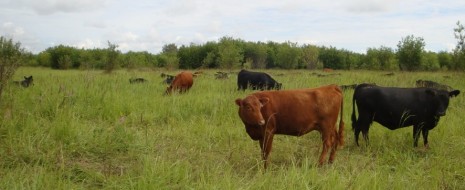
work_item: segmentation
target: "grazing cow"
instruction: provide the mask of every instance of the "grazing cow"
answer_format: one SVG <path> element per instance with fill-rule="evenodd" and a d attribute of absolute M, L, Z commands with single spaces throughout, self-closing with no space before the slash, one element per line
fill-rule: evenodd
<path fill-rule="evenodd" d="M 413 131 L 414 147 L 417 147 L 420 134 L 422 132 L 425 147 L 428 147 L 428 132 L 436 126 L 441 116 L 445 116 L 450 97 L 456 97 L 461 91 L 455 90 L 450 92 L 443 90 L 439 90 L 431 88 L 404 88 L 384 87 L 368 84 L 362 84 L 357 86 L 354 92 L 353 99 L 352 126 L 354 131 L 356 145 L 359 145 L 358 141 L 358 137 L 361 131 L 364 138 L 368 144 L 368 133 L 370 125 L 375 121 L 391 130 L 413 125 Z M 359 118 L 356 118 L 355 108 L 355 104 L 357 105 Z"/>
<path fill-rule="evenodd" d="M 260 72 L 255 72 L 249 71 L 242 69 L 238 74 L 237 84 L 238 86 L 238 90 L 244 90 L 250 87 L 254 90 L 259 90 L 257 89 L 264 90 L 270 90 L 275 89 L 280 90 L 282 86 L 282 84 L 274 80 L 271 76 L 266 73 Z"/>
<path fill-rule="evenodd" d="M 333 163 L 338 145 L 343 145 L 343 135 L 344 125 L 342 117 L 343 103 L 342 93 L 339 87 L 335 85 L 330 85 L 312 89 L 305 89 L 278 91 L 270 91 L 256 92 L 249 95 L 243 99 L 238 98 L 234 101 L 239 107 L 239 115 L 245 126 L 246 131 L 252 140 L 258 141 L 261 149 L 265 170 L 267 167 L 267 159 L 272 147 L 273 138 L 275 134 L 279 134 L 295 136 L 301 136 L 313 130 L 318 130 L 321 134 L 323 142 L 323 149 L 319 159 L 319 164 L 322 165 L 325 161 L 326 153 L 330 151 L 329 163 Z M 336 128 L 336 125 L 339 113 L 340 111 L 339 132 Z"/>
<path fill-rule="evenodd" d="M 143 78 L 130 78 L 129 80 L 130 84 L 141 83 L 147 82 L 147 80 Z"/>
<path fill-rule="evenodd" d="M 184 71 L 180 73 L 176 75 L 176 76 L 167 89 L 165 93 L 167 95 L 172 93 L 172 91 L 178 91 L 179 93 L 183 93 L 187 91 L 192 87 L 193 83 L 193 74 L 190 72 Z"/>
<path fill-rule="evenodd" d="M 416 87 L 423 87 L 432 88 L 440 90 L 452 91 L 453 89 L 453 88 L 447 85 L 437 83 L 437 82 L 426 80 L 417 80 L 416 83 Z"/>
<path fill-rule="evenodd" d="M 333 72 L 333 69 L 329 68 L 323 68 L 323 72 Z"/>
<path fill-rule="evenodd" d="M 229 74 L 224 72 L 218 71 L 215 75 L 215 79 L 228 79 L 229 78 Z"/>
<path fill-rule="evenodd" d="M 20 81 L 13 81 L 14 84 L 21 85 L 22 87 L 26 87 L 24 88 L 31 86 L 29 85 L 33 85 L 33 77 L 32 75 L 28 77 L 24 76 L 24 80 Z"/>

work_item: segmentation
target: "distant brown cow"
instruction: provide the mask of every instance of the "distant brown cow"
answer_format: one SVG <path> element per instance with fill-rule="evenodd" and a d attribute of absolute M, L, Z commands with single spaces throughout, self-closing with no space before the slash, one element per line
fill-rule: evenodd
<path fill-rule="evenodd" d="M 333 72 L 333 69 L 329 68 L 323 68 L 323 72 Z"/>
<path fill-rule="evenodd" d="M 169 87 L 168 86 L 165 94 L 171 94 L 173 90 L 176 91 L 180 92 L 178 93 L 183 93 L 187 91 L 192 87 L 193 83 L 193 75 L 191 72 L 187 72 L 185 71 L 178 74 L 171 83 Z"/>
<path fill-rule="evenodd" d="M 267 168 L 267 158 L 272 148 L 273 136 L 277 134 L 296 136 L 301 136 L 313 130 L 317 130 L 321 133 L 323 142 L 323 149 L 319 159 L 319 164 L 322 165 L 325 161 L 326 154 L 330 150 L 329 164 L 333 162 L 338 145 L 343 145 L 343 135 L 344 125 L 342 117 L 343 103 L 343 98 L 341 89 L 335 85 L 330 85 L 312 89 L 305 89 L 278 91 L 265 91 L 253 93 L 242 99 L 239 98 L 234 101 L 239 107 L 239 115 L 246 128 L 246 131 L 251 138 L 256 141 L 258 140 L 260 145 L 265 169 Z M 339 130 L 335 129 L 339 113 L 340 111 Z"/>

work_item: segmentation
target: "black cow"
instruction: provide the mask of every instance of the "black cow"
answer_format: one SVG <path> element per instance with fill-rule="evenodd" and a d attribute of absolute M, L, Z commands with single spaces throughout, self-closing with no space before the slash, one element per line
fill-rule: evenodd
<path fill-rule="evenodd" d="M 254 90 L 268 90 L 275 89 L 280 90 L 282 86 L 282 84 L 274 80 L 271 76 L 266 73 L 260 72 L 255 72 L 249 71 L 242 69 L 238 74 L 238 81 L 237 79 L 238 90 L 244 90 L 250 87 Z"/>
<path fill-rule="evenodd" d="M 175 77 L 175 76 L 163 73 L 161 73 L 161 77 L 166 79 L 163 80 L 163 83 L 170 84 L 171 84 Z"/>
<path fill-rule="evenodd" d="M 147 80 L 143 78 L 130 78 L 129 81 L 131 84 L 139 83 L 143 83 L 148 81 Z"/>
<path fill-rule="evenodd" d="M 419 133 L 422 132 L 425 147 L 428 147 L 428 132 L 436 126 L 441 116 L 445 116 L 450 97 L 455 97 L 461 92 L 458 90 L 451 91 L 439 90 L 431 88 L 406 88 L 384 87 L 368 84 L 362 84 L 357 86 L 354 92 L 353 99 L 352 125 L 354 132 L 356 145 L 359 145 L 358 140 L 360 132 L 362 132 L 364 139 L 368 144 L 368 133 L 370 125 L 375 121 L 384 126 L 392 130 L 413 125 L 413 131 L 414 147 L 418 146 Z M 357 104 L 359 117 L 357 120 L 355 110 L 355 103 Z"/>
<path fill-rule="evenodd" d="M 23 87 L 30 87 L 28 86 L 33 85 L 33 79 L 32 75 L 28 77 L 24 76 L 24 80 L 20 81 L 14 81 L 12 82 L 18 85 L 21 85 Z"/>

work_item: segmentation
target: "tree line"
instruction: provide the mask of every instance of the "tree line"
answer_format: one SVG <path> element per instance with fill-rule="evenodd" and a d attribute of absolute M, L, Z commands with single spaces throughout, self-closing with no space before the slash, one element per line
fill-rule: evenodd
<path fill-rule="evenodd" d="M 172 69 L 200 69 L 204 68 L 233 69 L 237 68 L 264 69 L 276 68 L 283 69 L 318 69 L 325 68 L 349 70 L 356 69 L 381 70 L 401 70 L 406 71 L 429 70 L 465 70 L 465 29 L 458 21 L 454 33 L 457 40 L 457 47 L 451 52 L 444 51 L 436 52 L 426 51 L 424 39 L 410 35 L 403 38 L 397 43 L 397 49 L 383 46 L 367 48 L 366 53 L 359 53 L 334 47 L 318 46 L 309 44 L 299 45 L 291 41 L 279 43 L 270 41 L 266 42 L 251 42 L 226 36 L 216 41 L 210 41 L 203 44 L 177 45 L 173 43 L 164 45 L 161 52 L 157 54 L 146 52 L 131 52 L 123 53 L 117 50 L 118 45 L 108 42 L 108 48 L 96 49 L 83 49 L 62 45 L 51 47 L 35 55 L 30 54 L 21 65 L 49 67 L 55 69 L 103 69 L 110 72 L 117 68 L 125 68 L 129 69 L 143 67 L 156 67 Z"/>

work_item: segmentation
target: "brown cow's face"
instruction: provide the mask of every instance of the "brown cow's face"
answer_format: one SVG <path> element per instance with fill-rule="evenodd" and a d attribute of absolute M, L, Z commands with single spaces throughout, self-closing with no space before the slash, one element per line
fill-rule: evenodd
<path fill-rule="evenodd" d="M 265 121 L 261 113 L 261 108 L 268 103 L 269 99 L 267 98 L 260 98 L 260 99 L 255 96 L 247 96 L 246 98 L 242 99 L 239 98 L 235 100 L 235 102 L 239 107 L 239 115 L 244 124 L 253 125 L 259 125 L 261 126 L 265 124 Z"/>

